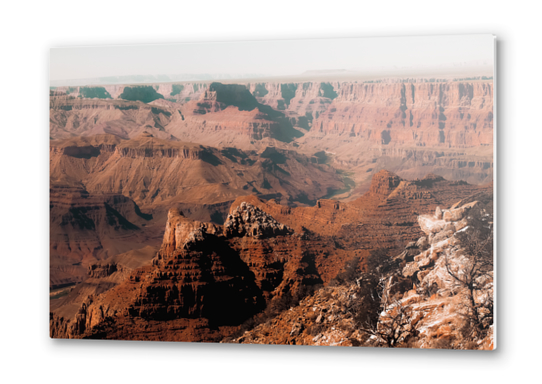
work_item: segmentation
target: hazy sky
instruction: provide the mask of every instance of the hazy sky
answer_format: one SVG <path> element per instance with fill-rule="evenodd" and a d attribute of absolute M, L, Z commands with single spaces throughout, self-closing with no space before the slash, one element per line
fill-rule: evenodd
<path fill-rule="evenodd" d="M 402 67 L 431 67 L 463 62 L 485 62 L 492 65 L 494 54 L 494 35 L 485 34 L 471 35 L 330 39 L 257 41 L 236 42 L 109 46 L 95 46 L 51 49 L 50 60 L 50 80 L 80 79 L 110 76 L 176 74 L 214 74 L 221 73 L 236 74 L 295 75 L 310 70 L 351 69 L 366 69 Z"/>

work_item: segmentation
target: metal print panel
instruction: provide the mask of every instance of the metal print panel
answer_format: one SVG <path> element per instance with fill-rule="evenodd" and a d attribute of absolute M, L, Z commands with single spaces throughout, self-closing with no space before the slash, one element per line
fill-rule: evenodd
<path fill-rule="evenodd" d="M 491 350 L 495 348 L 493 219 L 494 193 L 494 38 L 492 34 L 358 39 L 335 39 L 61 48 L 51 50 L 50 125 L 50 337 L 55 338 L 132 340 Z"/>

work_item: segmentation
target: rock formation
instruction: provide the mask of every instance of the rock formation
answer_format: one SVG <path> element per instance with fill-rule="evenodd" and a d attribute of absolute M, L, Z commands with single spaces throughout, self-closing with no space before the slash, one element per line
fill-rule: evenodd
<path fill-rule="evenodd" d="M 412 213 L 399 209 L 398 203 L 413 204 L 418 199 L 423 203 L 413 206 L 424 212 L 434 209 L 434 201 L 457 199 L 468 191 L 484 190 L 463 183 L 455 184 L 430 175 L 423 180 L 408 182 L 385 170 L 375 176 L 373 186 L 363 199 L 349 204 L 322 201 L 314 207 L 289 208 L 250 196 L 234 202 L 223 226 L 189 219 L 179 209 L 170 209 L 161 246 L 150 264 L 131 270 L 112 260 L 89 266 L 89 279 L 101 280 L 124 273 L 124 280 L 94 292 L 83 301 L 78 298 L 79 307 L 76 312 L 60 305 L 52 312 L 51 327 L 53 337 L 75 337 L 201 341 L 219 340 L 236 333 L 243 322 L 262 315 L 267 308 L 278 308 L 293 297 L 301 297 L 308 288 L 330 283 L 349 260 L 358 260 L 357 268 L 364 268 L 368 253 L 398 241 L 412 240 L 422 232 L 413 228 L 414 222 L 404 225 L 402 220 L 410 220 Z M 320 337 L 313 343 L 336 343 L 343 345 L 355 345 L 350 334 L 339 343 L 339 335 Z M 391 227 L 376 220 L 388 207 L 389 201 L 397 215 L 385 218 L 397 221 Z M 468 204 L 442 214 L 442 223 L 450 214 L 454 218 L 475 204 Z M 350 325 L 355 320 L 340 308 L 329 310 Z M 347 289 L 336 293 L 351 306 L 356 296 Z M 314 221 L 315 216 L 322 217 L 327 226 Z M 432 192 L 419 193 L 416 188 L 423 188 Z M 429 237 L 429 242 L 441 239 L 435 235 Z M 428 225 L 421 217 L 422 229 Z"/>
<path fill-rule="evenodd" d="M 241 205 L 234 209 L 232 213 L 228 215 L 224 228 L 225 232 L 227 236 L 251 236 L 257 238 L 268 238 L 283 235 L 291 234 L 293 231 L 284 225 L 279 223 L 260 209 L 244 202 Z"/>
<path fill-rule="evenodd" d="M 321 288 L 315 294 L 304 299 L 297 305 L 273 318 L 236 337 L 224 339 L 224 342 L 252 344 L 318 345 L 329 346 L 359 346 L 365 338 L 358 328 L 353 310 L 360 298 L 357 286 L 337 286 Z"/>
<path fill-rule="evenodd" d="M 104 133 L 110 133 L 126 139 L 135 137 L 145 130 L 162 139 L 195 142 L 220 148 L 233 147 L 240 149 L 261 151 L 266 147 L 297 148 L 308 156 L 325 150 L 334 166 L 352 171 L 360 194 L 366 191 L 371 174 L 383 168 L 397 172 L 408 178 L 420 177 L 433 170 L 451 180 L 465 180 L 472 183 L 484 183 L 492 180 L 493 116 L 493 80 L 417 81 L 420 79 L 408 79 L 403 82 L 387 81 L 368 83 L 346 82 L 253 83 L 243 84 L 158 84 L 150 87 L 161 97 L 147 104 L 138 100 L 130 101 L 119 99 L 125 86 L 107 90 L 112 99 L 82 98 L 81 88 L 73 87 L 71 94 L 63 93 L 69 89 L 58 88 L 51 96 L 51 137 L 56 138 Z"/>
<path fill-rule="evenodd" d="M 375 346 L 429 348 L 494 349 L 493 318 L 493 293 L 492 242 L 487 243 L 486 265 L 479 262 L 483 254 L 473 255 L 472 250 L 481 251 L 478 241 L 484 241 L 484 235 L 492 236 L 492 199 L 490 194 L 483 193 L 476 196 L 480 201 L 460 201 L 450 209 L 442 210 L 437 207 L 435 214 L 419 215 L 419 221 L 425 236 L 407 245 L 406 250 L 388 264 L 393 270 L 375 276 L 375 271 L 359 275 L 353 282 L 322 288 L 293 307 L 243 333 L 223 341 L 239 343 L 350 346 Z M 477 234 L 476 243 L 468 243 L 475 238 L 466 234 Z M 477 272 L 470 274 L 473 270 L 473 261 Z M 371 322 L 371 304 L 374 308 Z M 466 282 L 473 283 L 470 289 Z"/>
<path fill-rule="evenodd" d="M 124 282 L 97 296 L 91 295 L 81 305 L 73 319 L 52 315 L 52 337 L 152 338 L 162 340 L 205 340 L 212 327 L 229 327 L 236 326 L 264 308 L 267 301 L 301 285 L 321 282 L 303 253 L 294 252 L 302 240 L 298 237 L 292 237 L 292 231 L 276 222 L 273 218 L 245 204 L 238 209 L 246 215 L 241 225 L 232 224 L 237 219 L 232 216 L 223 227 L 208 223 L 196 222 L 186 218 L 176 209 L 170 210 L 162 245 L 151 265 L 134 270 Z M 119 271 L 118 267 L 107 264 L 100 267 L 90 267 L 90 275 L 93 279 L 99 269 L 99 277 Z M 191 333 L 190 326 L 197 323 L 202 330 L 200 336 Z M 133 319 L 138 323 L 145 323 L 145 328 L 128 327 L 126 322 L 133 323 Z M 240 229 L 242 225 L 255 231 L 230 232 L 232 228 Z M 156 322 L 162 331 L 150 331 Z M 260 234 L 266 238 L 253 239 L 253 233 Z M 187 326 L 176 331 L 180 323 Z"/>
<path fill-rule="evenodd" d="M 493 80 L 485 78 L 469 79 L 384 79 L 372 81 L 310 81 L 237 83 L 197 82 L 76 87 L 59 87 L 50 91 L 51 336 L 57 338 L 97 338 L 335 345 L 413 346 L 423 348 L 492 349 L 492 270 L 486 262 L 483 276 L 476 276 L 467 283 L 462 268 L 472 262 L 472 255 L 489 252 L 471 244 L 488 244 L 484 241 L 467 241 L 490 228 L 493 167 Z"/>

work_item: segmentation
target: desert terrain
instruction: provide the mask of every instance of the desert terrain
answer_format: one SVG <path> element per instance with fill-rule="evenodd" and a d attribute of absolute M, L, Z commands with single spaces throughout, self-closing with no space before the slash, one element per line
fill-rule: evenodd
<path fill-rule="evenodd" d="M 282 82 L 196 82 L 60 87 L 50 89 L 50 335 L 54 338 L 87 338 L 137 340 L 472 349 L 493 349 L 493 79 L 485 77 L 421 78 Z"/>

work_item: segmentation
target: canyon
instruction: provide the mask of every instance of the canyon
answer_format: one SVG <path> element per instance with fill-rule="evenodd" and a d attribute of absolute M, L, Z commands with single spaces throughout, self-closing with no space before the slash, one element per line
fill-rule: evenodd
<path fill-rule="evenodd" d="M 492 186 L 477 187 L 464 183 L 451 182 L 431 175 L 420 180 L 406 181 L 387 171 L 381 171 L 374 177 L 370 191 L 352 203 L 342 203 L 332 200 L 319 200 L 315 207 L 290 208 L 252 196 L 238 198 L 232 205 L 224 225 L 189 219 L 177 208 L 169 210 L 161 247 L 149 263 L 126 274 L 126 269 L 110 262 L 88 267 L 88 280 L 102 286 L 115 275 L 124 277 L 99 294 L 83 297 L 74 289 L 51 314 L 51 333 L 53 337 L 204 341 L 218 341 L 235 334 L 243 323 L 270 308 L 321 286 L 328 286 L 348 262 L 354 261 L 361 268 L 367 268 L 366 261 L 372 251 L 384 249 L 387 254 L 399 253 L 404 241 L 413 241 L 424 233 L 416 223 L 419 214 L 434 211 L 438 204 L 451 205 L 467 194 L 488 193 Z M 384 221 L 375 221 L 378 216 Z"/>
<path fill-rule="evenodd" d="M 238 83 L 204 82 L 61 87 L 50 89 L 50 335 L 54 338 L 99 338 L 104 339 L 336 345 L 405 346 L 431 348 L 492 349 L 492 333 L 486 327 L 468 342 L 464 332 L 446 331 L 447 327 L 466 327 L 459 319 L 433 326 L 461 306 L 467 292 L 461 288 L 450 293 L 450 285 L 442 280 L 444 260 L 464 260 L 463 231 L 476 226 L 467 212 L 486 214 L 492 204 L 493 178 L 493 79 L 429 79 L 413 78 L 371 81 L 253 82 Z M 400 306 L 411 312 L 431 310 L 434 316 L 416 318 L 417 333 L 390 341 L 383 331 Z M 395 310 L 390 300 L 367 301 L 367 292 L 376 292 L 396 302 Z M 372 317 L 369 325 L 359 321 L 359 311 Z M 491 284 L 486 279 L 485 294 L 492 297 Z"/>
<path fill-rule="evenodd" d="M 353 199 L 367 190 L 371 175 L 381 169 L 387 169 L 407 178 L 419 178 L 434 170 L 451 180 L 463 180 L 477 184 L 491 181 L 493 170 L 493 81 L 489 79 L 442 81 L 435 79 L 384 80 L 377 82 L 347 82 L 257 83 L 235 84 L 207 83 L 161 84 L 142 86 L 147 93 L 134 100 L 122 100 L 126 86 L 105 86 L 111 99 L 80 99 L 83 87 L 60 87 L 51 92 L 52 103 L 51 138 L 64 138 L 69 135 L 92 135 L 98 133 L 112 133 L 125 138 L 136 137 L 143 128 L 157 137 L 198 143 L 219 148 L 228 147 L 259 151 L 268 146 L 292 149 L 311 157 L 319 152 L 321 158 L 335 167 L 351 172 L 357 186 L 356 193 L 348 196 Z"/>
<path fill-rule="evenodd" d="M 388 261 L 389 270 L 377 276 L 370 273 L 360 274 L 353 279 L 328 285 L 277 316 L 259 324 L 235 337 L 226 338 L 224 342 L 259 344 L 316 345 L 337 346 L 376 346 L 443 349 L 494 349 L 493 304 L 494 277 L 492 259 L 492 238 L 493 210 L 491 193 L 482 191 L 468 198 L 458 201 L 449 209 L 436 208 L 434 213 L 419 216 L 418 221 L 424 232 L 422 237 L 407 244 L 406 249 Z M 473 257 L 464 252 L 472 245 L 484 254 L 488 264 L 482 261 L 484 256 Z M 469 273 L 478 282 L 469 290 L 467 282 Z M 485 243 L 482 247 L 469 241 L 469 237 Z M 480 312 L 472 317 L 472 310 Z M 480 230 L 486 233 L 481 236 Z"/>
<path fill-rule="evenodd" d="M 175 206 L 184 210 L 189 217 L 223 224 L 231 203 L 239 196 L 253 194 L 266 198 L 272 198 L 284 204 L 311 205 L 320 197 L 328 195 L 331 191 L 345 189 L 343 178 L 333 167 L 293 151 L 268 147 L 261 153 L 230 148 L 219 149 L 195 144 L 159 139 L 145 131 L 137 137 L 127 140 L 108 134 L 89 136 L 51 141 L 50 149 L 51 171 L 50 205 L 51 239 L 51 287 L 80 281 L 81 273 L 90 261 L 106 258 L 145 245 L 158 245 L 165 218 L 170 207 Z"/>

